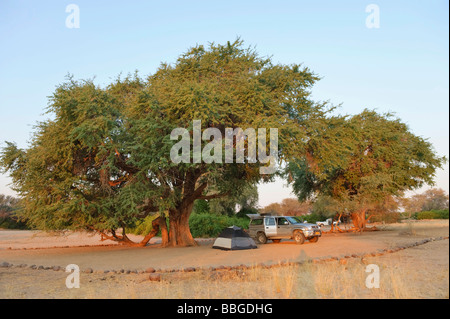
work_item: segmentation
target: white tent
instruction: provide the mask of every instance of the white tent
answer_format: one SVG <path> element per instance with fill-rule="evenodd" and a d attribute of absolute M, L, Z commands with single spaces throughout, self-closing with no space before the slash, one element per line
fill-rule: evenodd
<path fill-rule="evenodd" d="M 213 247 L 213 248 L 225 250 L 236 250 L 253 249 L 257 248 L 257 247 L 253 239 L 244 231 L 239 227 L 235 226 L 231 226 L 223 230 L 215 241 Z"/>

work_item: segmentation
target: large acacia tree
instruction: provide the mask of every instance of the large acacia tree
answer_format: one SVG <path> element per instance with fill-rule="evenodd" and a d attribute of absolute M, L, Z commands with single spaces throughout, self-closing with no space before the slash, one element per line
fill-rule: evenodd
<path fill-rule="evenodd" d="M 333 203 L 334 208 L 342 214 L 350 215 L 357 230 L 364 230 L 367 220 L 366 215 L 368 211 L 375 209 L 393 197 L 402 196 L 405 191 L 417 189 L 426 184 L 433 185 L 436 171 L 445 163 L 446 159 L 437 155 L 429 141 L 412 133 L 406 124 L 391 114 L 380 114 L 370 110 L 365 110 L 361 113 L 353 116 L 336 116 L 324 119 L 314 130 L 309 131 L 305 149 L 306 155 L 294 161 L 290 162 L 286 170 L 292 184 L 294 191 L 301 200 L 314 199 L 318 196 L 327 196 Z"/>
<path fill-rule="evenodd" d="M 218 128 L 224 138 L 225 128 L 278 128 L 278 161 L 283 161 L 301 153 L 307 127 L 325 112 L 326 104 L 311 102 L 309 90 L 319 78 L 302 65 L 274 65 L 269 58 L 262 58 L 252 49 L 244 47 L 241 40 L 223 45 L 196 46 L 181 55 L 174 64 L 162 64 L 155 73 L 142 80 L 138 75 L 119 78 L 105 88 L 97 86 L 91 80 L 77 81 L 71 78 L 57 87 L 49 101 L 48 111 L 52 119 L 37 124 L 28 149 L 20 149 L 13 143 L 7 142 L 1 153 L 1 168 L 12 177 L 14 188 L 23 200 L 24 208 L 22 214 L 31 224 L 40 229 L 87 229 L 99 232 L 105 237 L 128 244 L 144 245 L 161 229 L 164 245 L 187 246 L 196 244 L 189 229 L 188 221 L 195 200 L 217 198 L 240 192 L 245 185 L 270 180 L 273 175 L 263 175 L 260 171 L 261 163 L 193 163 L 174 163 L 170 157 L 170 150 L 177 141 L 171 140 L 170 135 L 174 128 L 186 128 L 193 139 L 193 120 L 200 120 L 203 128 Z M 127 236 L 126 231 L 147 216 L 155 213 L 160 215 L 155 221 L 153 230 L 139 243 L 133 243 Z"/>

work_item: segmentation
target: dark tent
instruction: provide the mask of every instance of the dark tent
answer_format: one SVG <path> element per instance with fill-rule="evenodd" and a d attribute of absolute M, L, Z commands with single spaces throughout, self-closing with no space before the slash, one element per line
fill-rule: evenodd
<path fill-rule="evenodd" d="M 215 241 L 213 247 L 213 248 L 225 250 L 236 250 L 253 249 L 257 248 L 257 247 L 253 239 L 243 230 L 239 227 L 235 226 L 231 226 L 223 230 Z"/>

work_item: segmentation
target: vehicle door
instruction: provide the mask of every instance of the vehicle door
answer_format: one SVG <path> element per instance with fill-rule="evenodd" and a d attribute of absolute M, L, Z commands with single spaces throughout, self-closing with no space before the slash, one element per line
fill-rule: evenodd
<path fill-rule="evenodd" d="M 265 217 L 264 220 L 265 233 L 267 237 L 273 236 L 277 236 L 277 229 L 276 222 L 274 217 Z"/>
<path fill-rule="evenodd" d="M 286 218 L 282 217 L 278 217 L 280 218 L 277 218 L 277 235 L 281 237 L 290 237 L 292 232 L 292 230 L 289 222 Z"/>

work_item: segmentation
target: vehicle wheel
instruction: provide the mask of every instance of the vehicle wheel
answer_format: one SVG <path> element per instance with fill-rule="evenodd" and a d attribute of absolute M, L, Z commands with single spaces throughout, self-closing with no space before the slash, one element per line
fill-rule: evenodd
<path fill-rule="evenodd" d="M 294 239 L 296 243 L 301 245 L 302 244 L 305 242 L 305 238 L 303 234 L 300 230 L 295 230 L 297 231 L 294 231 L 293 235 L 293 239 Z"/>
<path fill-rule="evenodd" d="M 258 242 L 262 244 L 266 244 L 267 243 L 267 239 L 266 235 L 262 232 L 260 232 L 258 233 L 256 238 Z"/>
<path fill-rule="evenodd" d="M 314 243 L 318 242 L 319 238 L 318 236 L 314 237 L 313 237 L 309 239 L 309 242 Z"/>
<path fill-rule="evenodd" d="M 280 243 L 281 241 L 281 239 L 273 239 L 271 240 L 275 243 Z"/>

